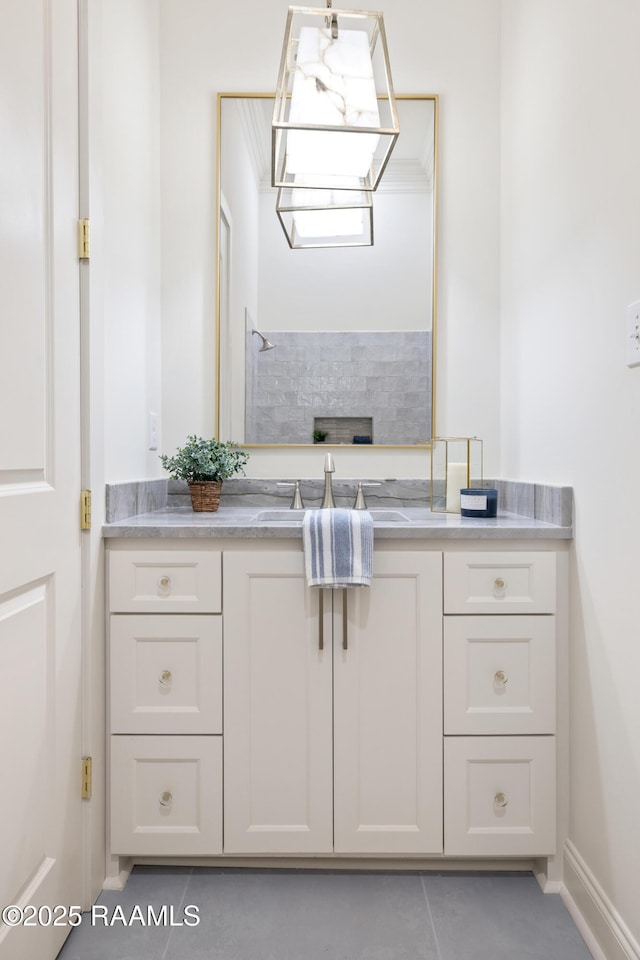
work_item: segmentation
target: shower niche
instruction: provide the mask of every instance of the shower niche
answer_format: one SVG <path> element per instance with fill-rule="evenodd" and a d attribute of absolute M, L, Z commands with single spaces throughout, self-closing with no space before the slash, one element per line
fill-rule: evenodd
<path fill-rule="evenodd" d="M 373 419 L 369 417 L 327 416 L 314 417 L 313 424 L 313 434 L 314 442 L 324 442 L 332 444 L 371 444 L 375 442 L 373 434 Z M 318 439 L 317 434 L 326 434 L 325 439 Z"/>

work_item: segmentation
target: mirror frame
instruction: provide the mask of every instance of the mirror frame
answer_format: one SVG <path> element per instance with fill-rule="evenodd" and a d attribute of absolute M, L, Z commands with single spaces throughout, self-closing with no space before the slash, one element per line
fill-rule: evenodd
<path fill-rule="evenodd" d="M 431 448 L 436 432 L 436 382 L 437 326 L 438 252 L 439 132 L 439 94 L 401 94 L 395 93 L 396 100 L 433 101 L 434 111 L 433 219 L 432 226 L 433 259 L 432 298 L 431 306 L 432 320 L 431 409 L 431 436 L 427 442 L 412 445 L 400 444 L 365 444 L 356 446 L 358 450 L 383 450 L 401 449 L 422 452 Z M 215 352 L 214 367 L 216 374 L 215 402 L 216 406 L 214 421 L 215 427 L 215 437 L 219 439 L 220 429 L 221 395 L 221 315 L 220 292 L 220 248 L 221 204 L 221 151 L 222 105 L 225 100 L 242 99 L 275 99 L 275 93 L 241 92 L 218 92 L 216 116 L 216 147 L 215 250 Z M 239 445 L 248 449 L 270 449 L 283 450 L 312 448 L 315 444 L 260 444 L 238 441 Z M 344 449 L 344 445 L 337 445 L 326 443 L 322 447 Z"/>

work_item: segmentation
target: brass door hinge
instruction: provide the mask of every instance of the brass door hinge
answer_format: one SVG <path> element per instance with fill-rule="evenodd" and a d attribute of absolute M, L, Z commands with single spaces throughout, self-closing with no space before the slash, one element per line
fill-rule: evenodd
<path fill-rule="evenodd" d="M 83 490 L 81 493 L 81 530 L 87 530 L 91 529 L 91 490 Z"/>
<path fill-rule="evenodd" d="M 92 795 L 92 757 L 84 757 L 82 760 L 82 776 L 81 795 L 82 799 L 90 799 Z"/>
<path fill-rule="evenodd" d="M 80 219 L 78 222 L 78 256 L 80 260 L 90 260 L 90 223 L 89 219 Z"/>

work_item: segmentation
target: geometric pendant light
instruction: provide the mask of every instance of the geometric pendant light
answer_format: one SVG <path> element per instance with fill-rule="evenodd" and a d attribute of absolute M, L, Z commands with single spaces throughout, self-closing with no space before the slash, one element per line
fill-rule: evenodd
<path fill-rule="evenodd" d="M 295 192 L 313 190 L 370 192 L 376 189 L 399 134 L 399 127 L 382 13 L 331 9 L 332 0 L 328 0 L 326 8 L 289 7 L 272 119 L 272 185 Z M 291 207 L 294 198 L 289 194 L 282 202 Z"/>
<path fill-rule="evenodd" d="M 330 247 L 372 246 L 373 242 L 373 209 L 371 192 L 351 189 L 313 189 L 297 183 L 295 187 L 280 187 L 277 194 L 276 210 L 290 247 L 294 249 Z"/>

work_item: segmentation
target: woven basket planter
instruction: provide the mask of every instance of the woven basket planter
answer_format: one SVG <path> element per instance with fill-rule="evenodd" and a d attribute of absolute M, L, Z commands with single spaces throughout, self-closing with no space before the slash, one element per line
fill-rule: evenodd
<path fill-rule="evenodd" d="M 192 509 L 197 512 L 210 512 L 217 511 L 219 507 L 222 485 L 222 481 L 194 481 L 188 483 L 189 490 L 191 495 Z"/>

